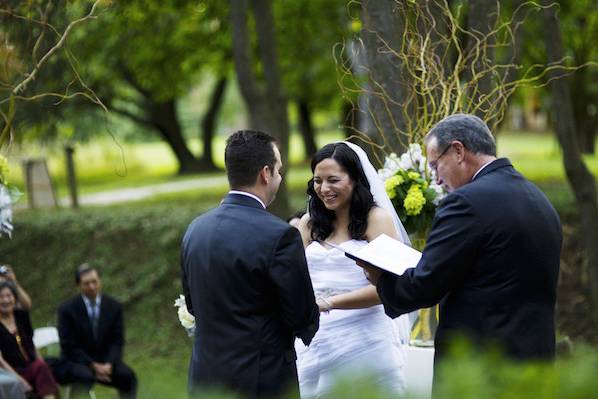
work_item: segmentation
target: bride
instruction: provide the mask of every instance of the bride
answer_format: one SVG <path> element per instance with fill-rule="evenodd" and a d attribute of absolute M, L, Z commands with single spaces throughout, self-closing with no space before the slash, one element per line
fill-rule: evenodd
<path fill-rule="evenodd" d="M 316 398 L 328 395 L 339 377 L 345 378 L 357 375 L 372 375 L 374 383 L 396 394 L 403 392 L 405 387 L 404 373 L 405 353 L 401 343 L 407 343 L 410 326 L 407 315 L 394 320 L 386 316 L 374 286 L 370 285 L 360 268 L 342 252 L 326 244 L 331 243 L 347 249 L 357 249 L 383 233 L 408 243 L 408 237 L 395 212 L 386 193 L 382 182 L 362 149 L 352 143 L 343 142 L 326 145 L 316 153 L 311 162 L 313 177 L 309 182 L 307 191 L 310 196 L 307 213 L 302 219 L 299 226 L 305 248 L 309 271 L 321 314 L 320 327 L 309 347 L 304 346 L 300 340 L 296 340 L 297 364 L 301 398 Z"/>

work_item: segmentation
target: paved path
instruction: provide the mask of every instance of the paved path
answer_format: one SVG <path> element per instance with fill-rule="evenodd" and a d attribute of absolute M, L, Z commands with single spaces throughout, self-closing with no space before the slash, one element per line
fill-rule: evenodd
<path fill-rule="evenodd" d="M 184 180 L 174 182 L 149 185 L 133 188 L 119 189 L 94 193 L 91 194 L 79 195 L 79 204 L 83 206 L 88 205 L 106 205 L 145 199 L 160 194 L 186 191 L 194 189 L 202 189 L 217 188 L 227 184 L 226 175 L 214 176 Z M 65 197 L 60 199 L 60 205 L 66 207 L 70 206 L 70 197 Z"/>

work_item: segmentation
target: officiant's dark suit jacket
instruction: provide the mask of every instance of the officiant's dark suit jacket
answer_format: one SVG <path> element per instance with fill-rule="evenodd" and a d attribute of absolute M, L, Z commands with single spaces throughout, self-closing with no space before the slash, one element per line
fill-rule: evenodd
<path fill-rule="evenodd" d="M 277 396 L 289 389 L 298 390 L 295 360 L 294 339 L 298 336 L 308 345 L 317 330 L 319 323 L 319 315 L 306 263 L 303 246 L 298 230 L 265 210 L 255 199 L 240 194 L 229 194 L 219 207 L 195 219 L 190 225 L 183 239 L 181 260 L 183 288 L 188 309 L 196 318 L 195 342 L 190 368 L 190 387 L 192 391 L 207 386 L 219 385 L 250 397 Z"/>
<path fill-rule="evenodd" d="M 449 194 L 439 206 L 422 258 L 416 267 L 408 270 L 400 277 L 386 273 L 380 277 L 377 288 L 388 315 L 392 317 L 440 302 L 438 327 L 435 338 L 436 360 L 445 355 L 450 339 L 457 335 L 464 335 L 476 344 L 483 345 L 490 343 L 499 344 L 509 357 L 520 359 L 553 358 L 555 347 L 554 313 L 562 236 L 560 221 L 556 212 L 543 193 L 513 168 L 509 160 L 501 158 L 486 166 L 472 181 Z"/>

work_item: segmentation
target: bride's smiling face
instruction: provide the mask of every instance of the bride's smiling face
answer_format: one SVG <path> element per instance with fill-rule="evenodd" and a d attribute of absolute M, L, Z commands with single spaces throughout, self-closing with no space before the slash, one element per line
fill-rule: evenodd
<path fill-rule="evenodd" d="M 326 208 L 333 211 L 344 209 L 349 207 L 351 202 L 351 197 L 353 193 L 354 183 L 347 172 L 341 167 L 337 161 L 331 158 L 326 158 L 317 164 L 314 170 L 313 184 L 315 192 Z"/>

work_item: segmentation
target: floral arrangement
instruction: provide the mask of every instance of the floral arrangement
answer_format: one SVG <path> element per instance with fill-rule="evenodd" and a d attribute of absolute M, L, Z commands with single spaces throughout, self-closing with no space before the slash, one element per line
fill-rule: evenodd
<path fill-rule="evenodd" d="M 394 206 L 401 221 L 409 234 L 425 234 L 430 227 L 435 213 L 436 208 L 440 201 L 446 194 L 441 186 L 435 184 L 435 173 L 428 168 L 426 159 L 419 144 L 411 144 L 406 152 L 399 157 L 393 153 L 385 159 L 384 169 L 379 170 L 379 175 L 385 183 L 385 189 Z"/>
<path fill-rule="evenodd" d="M 8 184 L 7 176 L 8 174 L 8 161 L 5 156 L 0 155 L 0 237 L 6 234 L 10 238 L 13 230 L 12 219 L 12 204 L 19 198 L 20 194 L 19 190 L 15 187 Z"/>
<path fill-rule="evenodd" d="M 189 336 L 193 336 L 195 331 L 195 317 L 189 313 L 186 305 L 186 301 L 184 295 L 179 295 L 179 298 L 175 299 L 174 306 L 178 308 L 177 312 L 179 320 L 181 324 L 185 329 Z"/>

